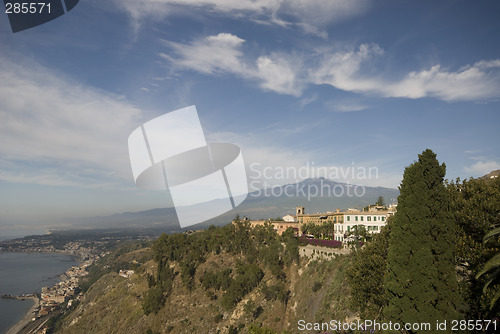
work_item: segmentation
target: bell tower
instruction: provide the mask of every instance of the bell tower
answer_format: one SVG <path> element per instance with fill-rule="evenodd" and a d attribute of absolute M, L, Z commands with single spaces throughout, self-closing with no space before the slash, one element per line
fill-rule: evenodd
<path fill-rule="evenodd" d="M 296 207 L 296 216 L 303 215 L 305 214 L 305 208 L 303 207 Z"/>

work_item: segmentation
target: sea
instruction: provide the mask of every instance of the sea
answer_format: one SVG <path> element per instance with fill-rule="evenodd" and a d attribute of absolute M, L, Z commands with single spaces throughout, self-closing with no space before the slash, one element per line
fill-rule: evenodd
<path fill-rule="evenodd" d="M 41 292 L 41 288 L 47 286 L 52 286 L 60 280 L 59 276 L 72 266 L 78 265 L 75 258 L 69 255 L 36 253 L 4 253 L 0 252 L 0 295 L 6 294 L 17 295 L 25 293 Z M 21 320 L 33 305 L 33 300 L 13 300 L 0 298 L 0 334 L 6 333 L 8 329 Z"/>
<path fill-rule="evenodd" d="M 0 225 L 0 241 L 11 239 L 19 238 L 30 235 L 41 235 L 46 233 L 46 230 L 42 229 L 30 228 L 21 228 L 23 229 L 12 227 L 8 227 Z"/>

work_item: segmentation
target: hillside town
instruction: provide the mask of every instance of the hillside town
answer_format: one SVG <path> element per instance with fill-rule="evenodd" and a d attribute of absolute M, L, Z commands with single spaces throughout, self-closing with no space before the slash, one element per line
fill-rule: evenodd
<path fill-rule="evenodd" d="M 88 275 L 88 268 L 99 259 L 109 254 L 112 249 L 125 241 L 149 240 L 151 237 L 125 232 L 115 232 L 111 235 L 89 231 L 85 234 L 62 232 L 50 233 L 43 235 L 38 235 L 4 241 L 0 242 L 0 252 L 46 253 L 53 253 L 71 255 L 79 264 L 70 268 L 64 273 L 60 275 L 60 281 L 53 286 L 42 287 L 41 292 L 18 295 L 3 295 L 2 298 L 11 299 L 32 299 L 34 304 L 22 325 L 29 324 L 24 328 L 17 328 L 13 333 L 22 329 L 22 333 L 45 334 L 48 328 L 47 323 L 51 318 L 63 313 L 82 300 L 83 294 L 80 289 L 81 280 Z M 130 270 L 121 270 L 119 275 L 128 279 L 134 272 Z"/>
<path fill-rule="evenodd" d="M 327 224 L 332 224 L 333 228 L 333 240 L 345 243 L 353 240 L 348 237 L 354 231 L 356 226 L 364 226 L 368 234 L 379 233 L 386 224 L 387 218 L 394 215 L 397 210 L 397 204 L 392 204 L 386 207 L 382 205 L 371 205 L 362 210 L 350 208 L 344 211 L 338 210 L 311 214 L 306 214 L 305 207 L 296 207 L 295 215 L 286 215 L 280 220 L 275 219 L 259 220 L 251 220 L 246 217 L 242 220 L 249 223 L 251 227 L 268 224 L 272 226 L 276 232 L 280 235 L 289 228 L 292 228 L 298 236 L 306 234 L 307 225 L 312 224 L 321 226 Z"/>
<path fill-rule="evenodd" d="M 93 263 L 93 260 L 87 260 L 78 266 L 74 266 L 61 275 L 61 281 L 52 287 L 43 287 L 41 292 L 40 301 L 40 305 L 35 315 L 32 320 L 34 320 L 39 317 L 46 316 L 57 307 L 61 304 L 67 302 L 67 307 L 70 308 L 75 301 L 79 301 L 83 295 L 79 290 L 79 281 L 84 277 L 88 275 L 87 268 L 89 266 Z"/>
<path fill-rule="evenodd" d="M 62 279 L 52 287 L 42 287 L 40 295 L 34 294 L 24 294 L 19 296 L 7 295 L 3 295 L 2 298 L 13 299 L 34 299 L 34 304 L 29 315 L 32 325 L 28 332 L 36 334 L 45 334 L 47 331 L 47 322 L 52 315 L 59 314 L 72 307 L 75 303 L 80 301 L 83 297 L 83 293 L 80 292 L 79 283 L 81 279 L 88 275 L 87 269 L 95 260 L 101 256 L 97 255 L 93 259 L 84 261 L 80 265 L 72 267 L 59 277 Z"/>

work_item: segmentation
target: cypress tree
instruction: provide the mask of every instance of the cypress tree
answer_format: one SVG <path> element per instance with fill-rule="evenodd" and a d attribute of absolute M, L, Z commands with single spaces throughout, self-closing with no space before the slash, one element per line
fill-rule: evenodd
<path fill-rule="evenodd" d="M 397 210 L 391 227 L 387 263 L 387 270 L 384 281 L 388 303 L 384 311 L 386 319 L 402 324 L 431 323 L 432 332 L 436 332 L 436 321 L 447 321 L 447 329 L 450 333 L 450 321 L 459 318 L 460 299 L 454 261 L 455 237 L 453 216 L 450 210 L 450 199 L 443 183 L 446 167 L 444 163 L 440 165 L 433 151 L 428 149 L 419 155 L 419 160 L 406 168 L 400 187 Z M 418 333 L 416 329 L 409 333 Z"/>

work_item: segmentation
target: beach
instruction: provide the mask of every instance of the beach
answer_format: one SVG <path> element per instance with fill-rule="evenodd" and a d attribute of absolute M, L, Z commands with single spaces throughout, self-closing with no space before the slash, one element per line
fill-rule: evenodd
<path fill-rule="evenodd" d="M 33 305 L 23 318 L 6 332 L 6 334 L 16 334 L 20 332 L 26 325 L 30 323 L 35 311 L 39 306 L 39 298 L 37 297 L 30 297 L 30 299 L 33 299 L 34 303 Z"/>

